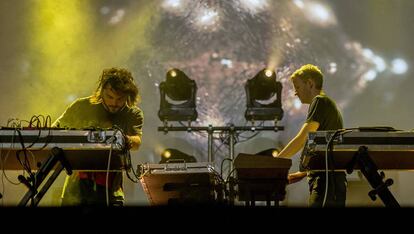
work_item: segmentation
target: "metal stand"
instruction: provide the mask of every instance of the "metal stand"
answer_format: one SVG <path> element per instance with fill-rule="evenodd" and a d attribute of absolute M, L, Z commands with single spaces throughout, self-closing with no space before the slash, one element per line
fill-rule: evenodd
<path fill-rule="evenodd" d="M 375 201 L 377 194 L 385 205 L 387 207 L 401 207 L 397 201 L 389 190 L 388 187 L 393 184 L 393 179 L 387 179 L 384 183 L 383 180 L 385 176 L 384 172 L 378 173 L 378 169 L 374 162 L 370 157 L 368 153 L 368 148 L 365 146 L 360 146 L 357 151 L 354 155 L 351 161 L 347 166 L 347 172 L 348 174 L 352 173 L 354 167 L 356 163 L 358 163 L 361 171 L 371 185 L 373 189 L 368 194 L 373 201 Z"/>
<path fill-rule="evenodd" d="M 212 154 L 213 150 L 213 131 L 214 133 L 212 125 L 209 125 L 208 128 L 207 132 L 208 134 L 208 162 L 214 162 L 214 155 Z"/>
<path fill-rule="evenodd" d="M 245 126 L 234 126 L 234 125 L 219 127 L 214 127 L 210 125 L 207 127 L 203 126 L 197 127 L 190 126 L 186 127 L 178 126 L 180 127 L 170 126 L 165 125 L 162 127 L 158 127 L 158 131 L 162 131 L 166 134 L 170 131 L 185 131 L 190 132 L 194 131 L 199 132 L 208 132 L 208 162 L 214 162 L 214 155 L 212 155 L 213 150 L 212 149 L 213 134 L 216 132 L 224 131 L 229 133 L 230 137 L 229 142 L 229 155 L 230 159 L 234 160 L 234 144 L 235 146 L 234 138 L 237 131 L 275 131 L 275 132 L 279 131 L 284 130 L 284 126 L 265 126 L 259 127 L 251 126 L 253 127 Z"/>
<path fill-rule="evenodd" d="M 59 175 L 64 168 L 69 176 L 73 173 L 70 165 L 67 161 L 61 148 L 55 147 L 51 149 L 50 155 L 40 168 L 35 174 L 34 178 L 30 178 L 28 179 L 21 175 L 18 177 L 19 181 L 26 185 L 29 190 L 24 196 L 18 205 L 21 206 L 26 206 L 29 200 L 31 200 L 31 206 L 37 206 L 44 195 Z M 39 192 L 38 191 L 39 187 L 50 172 L 50 171 L 54 169 L 54 171 L 52 175 L 48 179 Z"/>
<path fill-rule="evenodd" d="M 236 191 L 234 189 L 235 184 L 236 186 L 235 180 L 231 175 L 234 170 L 234 164 L 233 166 L 234 158 L 235 134 L 239 131 L 276 131 L 284 130 L 284 126 L 277 126 L 275 121 L 275 126 L 234 126 L 232 123 L 230 126 L 214 127 L 210 124 L 208 127 L 202 126 L 191 126 L 185 127 L 181 126 L 177 127 L 171 126 L 167 126 L 167 122 L 164 122 L 164 127 L 158 127 L 158 131 L 162 131 L 166 134 L 170 131 L 183 131 L 190 132 L 194 131 L 199 132 L 203 132 L 203 131 L 208 133 L 208 162 L 213 163 L 215 159 L 213 153 L 213 136 L 214 132 L 228 132 L 229 136 L 229 158 L 231 162 L 229 169 L 228 180 L 228 191 L 229 203 L 232 204 L 234 203 L 234 199 L 236 195 Z"/>
<path fill-rule="evenodd" d="M 235 139 L 235 135 L 236 131 L 235 130 L 235 126 L 231 125 L 229 129 L 228 128 L 229 138 L 229 156 L 231 161 L 229 169 L 229 177 L 233 171 L 234 167 L 233 163 L 234 161 L 234 151 Z"/>

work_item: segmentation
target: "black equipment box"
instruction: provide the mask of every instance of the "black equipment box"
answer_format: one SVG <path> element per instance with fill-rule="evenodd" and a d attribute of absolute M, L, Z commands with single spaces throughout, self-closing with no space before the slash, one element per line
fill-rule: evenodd
<path fill-rule="evenodd" d="M 238 201 L 280 201 L 284 200 L 286 192 L 285 189 L 288 181 L 287 179 L 289 170 L 292 164 L 291 159 L 269 157 L 271 156 L 243 154 L 241 153 L 236 158 L 234 162 L 234 166 L 237 173 L 238 197 Z"/>

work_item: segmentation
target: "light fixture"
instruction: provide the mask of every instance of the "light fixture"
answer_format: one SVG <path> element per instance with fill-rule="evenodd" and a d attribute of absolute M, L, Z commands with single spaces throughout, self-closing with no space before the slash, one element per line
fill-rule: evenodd
<path fill-rule="evenodd" d="M 281 98 L 282 86 L 280 82 L 276 81 L 276 73 L 272 70 L 265 68 L 258 73 L 252 78 L 247 81 L 245 86 L 246 96 L 247 101 L 246 106 L 245 118 L 249 121 L 262 120 L 270 120 L 277 121 L 282 119 L 283 115 L 283 110 L 281 104 Z"/>
<path fill-rule="evenodd" d="M 165 163 L 172 163 L 176 162 L 177 163 L 181 163 L 183 162 L 188 163 L 197 162 L 196 158 L 179 150 L 171 148 L 167 148 L 162 152 L 161 157 L 160 164 Z"/>
<path fill-rule="evenodd" d="M 197 89 L 195 81 L 188 78 L 188 77 L 185 73 L 178 69 L 175 68 L 168 71 L 166 75 L 166 81 L 161 82 L 159 86 L 160 94 L 160 108 L 158 114 L 160 120 L 164 122 L 171 121 L 187 121 L 191 122 L 197 119 L 198 114 L 196 110 L 196 104 L 195 100 Z"/>

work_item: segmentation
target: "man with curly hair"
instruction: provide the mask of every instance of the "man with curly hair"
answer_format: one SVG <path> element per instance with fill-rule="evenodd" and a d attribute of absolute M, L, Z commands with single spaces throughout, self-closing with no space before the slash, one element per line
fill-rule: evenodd
<path fill-rule="evenodd" d="M 96 128 L 112 128 L 115 126 L 120 127 L 126 136 L 126 147 L 129 149 L 137 150 L 141 144 L 143 120 L 143 111 L 136 105 L 140 100 L 139 90 L 135 83 L 131 73 L 127 70 L 122 68 L 111 68 L 104 69 L 99 79 L 97 88 L 93 95 L 75 100 L 53 124 L 56 127 L 75 129 Z M 62 206 L 85 205 L 99 205 L 122 206 L 124 201 L 124 195 L 122 185 L 122 172 L 91 172 L 80 171 L 74 172 L 71 176 L 67 176 L 62 193 Z"/>

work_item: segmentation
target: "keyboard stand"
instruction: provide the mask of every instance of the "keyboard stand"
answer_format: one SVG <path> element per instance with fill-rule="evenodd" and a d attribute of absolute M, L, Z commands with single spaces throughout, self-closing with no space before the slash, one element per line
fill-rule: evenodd
<path fill-rule="evenodd" d="M 42 164 L 39 170 L 35 173 L 34 178 L 26 178 L 22 175 L 18 176 L 19 181 L 23 183 L 29 190 L 24 196 L 18 205 L 19 206 L 26 206 L 29 200 L 31 200 L 30 206 L 34 207 L 37 206 L 44 195 L 59 175 L 64 168 L 69 176 L 72 174 L 72 169 L 65 157 L 64 152 L 61 148 L 55 147 L 51 149 L 50 155 Z M 37 190 L 47 176 L 54 168 L 53 173 L 42 187 L 40 191 Z"/>
<path fill-rule="evenodd" d="M 388 187 L 392 185 L 394 180 L 388 178 L 384 183 L 383 180 L 385 176 L 384 172 L 378 173 L 378 169 L 375 163 L 370 157 L 368 153 L 368 148 L 365 146 L 360 146 L 347 166 L 347 172 L 348 174 L 352 173 L 354 167 L 356 163 L 358 163 L 361 171 L 371 185 L 373 189 L 368 194 L 373 201 L 375 201 L 377 194 L 385 205 L 387 207 L 401 207 L 397 201 L 389 190 Z"/>

